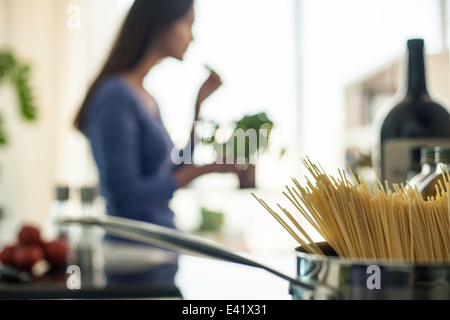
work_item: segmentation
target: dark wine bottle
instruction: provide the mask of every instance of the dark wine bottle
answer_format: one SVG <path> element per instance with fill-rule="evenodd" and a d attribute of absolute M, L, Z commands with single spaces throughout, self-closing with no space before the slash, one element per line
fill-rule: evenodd
<path fill-rule="evenodd" d="M 373 165 L 383 182 L 386 181 L 390 184 L 405 184 L 411 168 L 416 163 L 420 162 L 420 153 L 414 151 L 424 147 L 433 148 L 437 146 L 450 145 L 450 115 L 447 108 L 433 100 L 428 93 L 426 78 L 424 43 L 424 39 L 412 39 L 407 41 L 408 59 L 406 79 L 406 87 L 396 95 L 396 100 L 390 103 L 378 113 L 374 125 L 376 132 L 375 142 L 373 148 Z M 417 159 L 412 158 L 416 155 Z"/>

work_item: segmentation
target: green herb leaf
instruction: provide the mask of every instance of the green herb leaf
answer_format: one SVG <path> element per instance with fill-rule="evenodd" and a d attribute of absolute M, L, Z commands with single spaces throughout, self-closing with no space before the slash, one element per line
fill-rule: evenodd
<path fill-rule="evenodd" d="M 0 52 L 0 85 L 5 81 L 9 81 L 15 88 L 19 104 L 19 112 L 22 118 L 29 121 L 35 120 L 37 117 L 37 108 L 34 100 L 33 92 L 29 83 L 30 81 L 30 66 L 19 62 L 11 50 L 6 49 Z M 8 140 L 5 132 L 2 119 L 0 117 L 0 146 L 6 144 Z"/>

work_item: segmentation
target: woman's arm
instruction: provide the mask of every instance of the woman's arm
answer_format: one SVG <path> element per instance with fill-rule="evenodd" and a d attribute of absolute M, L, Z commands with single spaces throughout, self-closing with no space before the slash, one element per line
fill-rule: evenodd
<path fill-rule="evenodd" d="M 210 75 L 200 88 L 195 105 L 194 120 L 194 124 L 193 124 L 190 136 L 190 142 L 187 147 L 191 149 L 191 156 L 193 153 L 194 147 L 198 137 L 195 136 L 195 123 L 200 120 L 200 115 L 201 107 L 204 101 L 210 96 L 222 85 L 222 81 L 219 75 L 215 71 L 211 71 Z"/>
<path fill-rule="evenodd" d="M 217 164 L 213 163 L 215 164 L 210 164 L 198 167 L 193 165 L 186 165 L 175 171 L 173 175 L 176 187 L 177 188 L 182 188 L 189 184 L 190 182 L 203 175 L 211 173 L 238 173 L 237 167 L 233 164 Z"/>
<path fill-rule="evenodd" d="M 198 121 L 200 117 L 200 111 L 202 103 L 209 97 L 222 85 L 222 81 L 220 77 L 216 72 L 212 71 L 211 72 L 209 76 L 205 82 L 204 82 L 199 91 L 196 102 L 195 107 L 194 121 Z"/>

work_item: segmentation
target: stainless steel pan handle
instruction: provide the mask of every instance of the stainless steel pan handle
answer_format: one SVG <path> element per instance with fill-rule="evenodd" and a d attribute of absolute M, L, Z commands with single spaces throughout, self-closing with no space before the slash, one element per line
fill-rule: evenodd
<path fill-rule="evenodd" d="M 337 294 L 336 290 L 325 285 L 304 283 L 272 268 L 268 266 L 243 256 L 234 250 L 230 248 L 202 238 L 177 231 L 172 229 L 149 223 L 124 218 L 109 216 L 101 217 L 65 217 L 58 220 L 58 224 L 79 224 L 85 226 L 97 226 L 102 228 L 108 233 L 123 237 L 127 239 L 141 242 L 175 250 L 181 253 L 199 255 L 220 260 L 263 269 L 295 285 L 311 291 L 321 290 L 321 296 L 324 296 L 323 291 L 330 291 L 326 296 L 336 298 Z"/>

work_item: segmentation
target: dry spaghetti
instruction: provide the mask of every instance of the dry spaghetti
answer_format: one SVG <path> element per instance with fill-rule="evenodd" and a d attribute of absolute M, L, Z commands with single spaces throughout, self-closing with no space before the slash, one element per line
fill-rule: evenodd
<path fill-rule="evenodd" d="M 313 178 L 313 182 L 308 179 L 305 187 L 301 186 L 297 180 L 293 179 L 294 187 L 286 186 L 286 190 L 283 194 L 295 208 L 337 253 L 342 258 L 378 259 L 419 263 L 441 263 L 450 261 L 450 221 L 449 217 L 450 199 L 448 193 L 450 189 L 448 168 L 444 170 L 444 183 L 436 186 L 436 196 L 424 200 L 415 187 L 400 185 L 393 185 L 392 189 L 378 179 L 378 183 L 372 191 L 366 182 L 352 174 L 354 183 L 350 182 L 343 171 L 339 170 L 339 179 L 327 175 L 321 167 L 307 159 L 302 161 Z M 323 254 L 301 223 L 299 218 L 278 204 L 278 208 L 282 213 L 278 213 L 253 194 L 262 205 L 289 233 L 307 252 L 318 254 Z"/>

